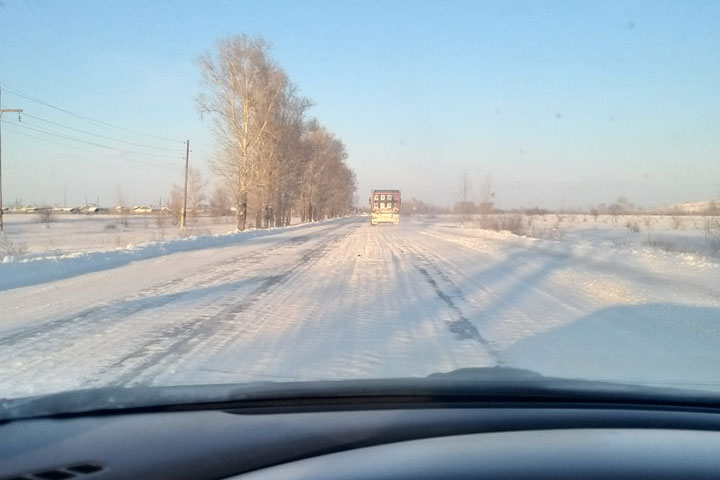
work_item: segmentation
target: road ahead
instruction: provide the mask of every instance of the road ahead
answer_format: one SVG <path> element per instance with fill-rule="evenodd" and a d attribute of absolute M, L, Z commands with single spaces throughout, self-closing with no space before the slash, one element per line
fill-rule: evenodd
<path fill-rule="evenodd" d="M 416 376 L 463 367 L 505 365 L 532 369 L 545 374 L 623 380 L 663 381 L 668 378 L 695 381 L 715 378 L 720 359 L 720 285 L 643 271 L 636 266 L 611 263 L 570 253 L 563 245 L 504 236 L 477 238 L 475 233 L 407 218 L 402 225 L 371 227 L 367 218 L 347 218 L 249 239 L 234 245 L 173 254 L 52 282 L 0 292 L 0 396 L 21 396 L 69 389 L 108 386 L 196 384 L 256 381 Z"/>

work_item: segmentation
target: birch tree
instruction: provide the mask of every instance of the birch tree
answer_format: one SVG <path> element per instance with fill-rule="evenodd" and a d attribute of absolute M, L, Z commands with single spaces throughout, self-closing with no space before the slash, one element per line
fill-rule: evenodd
<path fill-rule="evenodd" d="M 269 126 L 275 112 L 282 102 L 287 83 L 287 76 L 270 58 L 268 44 L 260 37 L 250 38 L 244 34 L 220 40 L 215 54 L 207 53 L 198 57 L 206 90 L 197 97 L 197 108 L 201 115 L 208 115 L 214 118 L 214 126 L 221 152 L 211 163 L 212 170 L 224 180 L 232 193 L 236 209 L 237 228 L 242 231 L 247 227 L 248 201 L 261 161 L 260 154 L 261 147 L 267 140 Z"/>
<path fill-rule="evenodd" d="M 345 163 L 347 156 L 344 144 L 315 120 L 306 120 L 306 114 L 312 102 L 298 95 L 295 88 L 281 68 L 271 60 L 267 44 L 261 39 L 241 35 L 219 41 L 216 53 L 202 55 L 199 60 L 204 82 L 204 90 L 197 98 L 197 111 L 212 118 L 217 141 L 217 154 L 210 167 L 231 194 L 236 211 L 237 227 L 240 231 L 247 227 L 249 217 L 255 217 L 255 227 L 260 228 L 289 224 L 294 211 L 309 221 L 346 214 L 351 210 L 356 189 L 355 173 Z"/>
<path fill-rule="evenodd" d="M 268 194 L 267 198 L 269 213 L 266 218 L 266 226 L 277 225 L 289 225 L 291 217 L 291 211 L 302 190 L 303 170 L 307 162 L 307 157 L 303 142 L 303 135 L 305 130 L 304 116 L 311 103 L 308 99 L 296 96 L 293 88 L 288 94 L 282 108 L 278 111 L 273 130 L 273 155 L 269 163 L 267 183 L 268 187 Z"/>

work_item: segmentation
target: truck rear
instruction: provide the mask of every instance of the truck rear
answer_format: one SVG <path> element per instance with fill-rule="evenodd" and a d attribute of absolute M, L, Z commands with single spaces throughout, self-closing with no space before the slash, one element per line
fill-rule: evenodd
<path fill-rule="evenodd" d="M 400 202 L 401 204 L 400 190 L 372 190 L 370 199 L 371 217 L 371 225 L 376 225 L 380 223 L 388 223 L 397 225 L 400 221 Z"/>

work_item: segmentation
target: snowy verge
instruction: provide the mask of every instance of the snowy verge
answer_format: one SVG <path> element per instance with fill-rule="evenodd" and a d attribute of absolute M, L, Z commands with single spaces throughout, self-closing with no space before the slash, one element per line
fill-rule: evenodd
<path fill-rule="evenodd" d="M 234 245 L 248 240 L 270 235 L 275 235 L 289 231 L 296 231 L 343 220 L 343 218 L 261 230 L 233 231 L 223 234 L 190 236 L 186 238 L 163 241 L 149 242 L 109 251 L 93 251 L 61 255 L 26 258 L 5 256 L 0 264 L 0 291 L 48 282 L 73 276 L 115 268 L 137 261 L 150 259 L 179 252 L 183 252 Z"/>
<path fill-rule="evenodd" d="M 493 255 L 510 255 L 519 250 L 535 249 L 548 254 L 569 255 L 576 259 L 589 259 L 626 265 L 635 265 L 663 273 L 678 273 L 677 268 L 695 276 L 700 271 L 720 273 L 720 261 L 711 255 L 678 251 L 668 251 L 636 243 L 615 244 L 591 230 L 566 237 L 560 240 L 551 240 L 513 234 L 507 230 L 498 232 L 477 228 L 454 228 L 443 225 L 434 225 L 424 233 Z"/>

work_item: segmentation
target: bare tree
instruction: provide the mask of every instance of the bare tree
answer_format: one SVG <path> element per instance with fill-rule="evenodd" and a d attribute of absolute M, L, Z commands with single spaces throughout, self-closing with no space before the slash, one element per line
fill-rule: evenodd
<path fill-rule="evenodd" d="M 211 115 L 215 121 L 215 131 L 223 151 L 211 164 L 214 171 L 223 178 L 233 193 L 237 211 L 237 228 L 243 231 L 246 227 L 248 208 L 248 197 L 261 161 L 260 154 L 261 146 L 267 139 L 271 119 L 284 98 L 288 82 L 285 73 L 269 58 L 269 46 L 261 37 L 251 38 L 243 35 L 223 39 L 218 42 L 216 55 L 207 54 L 200 56 L 199 61 L 206 89 L 197 99 L 197 107 L 201 115 Z"/>
<path fill-rule="evenodd" d="M 460 201 L 465 203 L 471 201 L 473 191 L 473 187 L 471 175 L 467 167 L 464 167 L 461 173 L 459 185 L 459 195 Z"/>
<path fill-rule="evenodd" d="M 493 201 L 495 197 L 494 187 L 492 177 L 490 174 L 484 176 L 480 183 L 479 194 L 479 212 L 486 215 L 492 212 L 494 205 Z"/>
<path fill-rule="evenodd" d="M 300 97 L 282 69 L 271 60 L 267 43 L 261 38 L 252 38 L 243 35 L 220 40 L 216 55 L 206 54 L 199 58 L 206 90 L 197 97 L 198 112 L 213 117 L 215 133 L 218 141 L 217 154 L 210 166 L 232 197 L 236 209 L 237 229 L 242 230 L 247 227 L 247 216 L 254 217 L 257 228 L 289 224 L 294 210 L 299 210 L 303 219 L 312 220 L 345 214 L 352 209 L 352 197 L 356 189 L 355 174 L 345 163 L 347 156 L 343 143 L 315 121 L 305 120 L 305 114 L 312 102 Z"/>
<path fill-rule="evenodd" d="M 118 209 L 117 212 L 120 218 L 120 222 L 124 227 L 128 226 L 128 207 L 125 195 L 123 191 L 119 185 L 116 186 L 117 198 L 117 205 Z"/>
<path fill-rule="evenodd" d="M 55 221 L 55 217 L 54 213 L 50 207 L 38 208 L 38 212 L 40 223 L 45 224 L 46 228 L 49 228 L 51 223 Z"/>
<path fill-rule="evenodd" d="M 289 223 L 293 200 L 299 196 L 302 179 L 303 166 L 307 162 L 301 139 L 305 130 L 304 116 L 311 103 L 308 99 L 296 96 L 294 87 L 288 83 L 282 102 L 275 111 L 268 129 L 269 134 L 262 145 L 263 162 L 258 167 L 255 186 L 256 194 L 256 226 L 265 228 Z"/>
<path fill-rule="evenodd" d="M 179 224 L 181 212 L 182 212 L 184 195 L 184 189 L 180 186 L 176 184 L 173 184 L 169 197 L 168 202 L 168 207 L 172 216 L 172 223 L 175 225 Z"/>
<path fill-rule="evenodd" d="M 217 185 L 213 192 L 211 203 L 213 214 L 217 216 L 224 216 L 229 210 L 230 201 L 230 196 L 227 190 L 227 187 L 221 184 L 222 185 Z"/>
<path fill-rule="evenodd" d="M 457 198 L 457 202 L 455 208 L 456 213 L 460 214 L 461 224 L 469 220 L 470 216 L 475 211 L 475 206 L 472 200 L 473 185 L 471 175 L 468 169 L 464 168 L 461 173 L 459 180 Z"/>
<path fill-rule="evenodd" d="M 199 169 L 191 166 L 188 171 L 188 180 L 187 199 L 193 216 L 197 215 L 198 212 L 202 203 L 206 198 L 204 190 L 207 185 L 207 181 L 204 180 Z"/>
<path fill-rule="evenodd" d="M 490 228 L 497 228 L 497 222 L 492 219 L 490 215 L 492 213 L 494 205 L 493 201 L 495 194 L 491 175 L 487 174 L 481 180 L 479 186 L 479 205 L 478 209 L 480 214 L 479 219 L 480 227 L 485 229 Z"/>
<path fill-rule="evenodd" d="M 309 221 L 319 220 L 330 217 L 347 214 L 353 207 L 353 196 L 356 190 L 356 181 L 354 172 L 346 165 L 347 154 L 344 144 L 315 120 L 308 123 L 308 130 L 304 139 L 304 149 L 306 156 L 303 179 L 303 190 L 301 196 L 301 219 Z"/>

